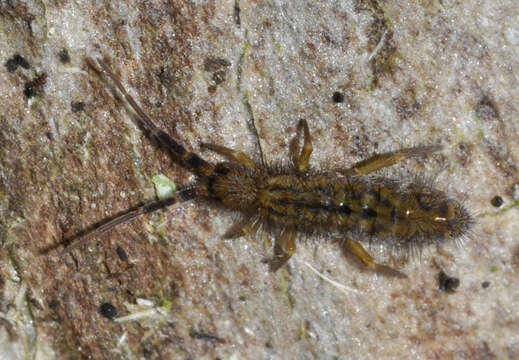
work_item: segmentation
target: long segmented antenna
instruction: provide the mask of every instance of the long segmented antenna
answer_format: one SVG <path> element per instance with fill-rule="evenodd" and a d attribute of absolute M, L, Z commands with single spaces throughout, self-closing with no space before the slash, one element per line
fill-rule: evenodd
<path fill-rule="evenodd" d="M 142 128 L 154 139 L 169 152 L 172 157 L 182 165 L 199 176 L 206 177 L 212 173 L 214 167 L 195 153 L 187 151 L 184 147 L 155 125 L 149 116 L 143 110 L 126 90 L 122 84 L 120 78 L 113 72 L 105 61 L 101 59 L 96 60 L 86 56 L 86 62 L 90 68 L 99 74 L 110 79 L 136 114 L 139 116 L 135 119 Z M 101 68 L 100 70 L 97 66 L 97 63 Z"/>
<path fill-rule="evenodd" d="M 166 199 L 158 200 L 153 201 L 125 212 L 106 222 L 94 224 L 93 227 L 70 238 L 63 241 L 70 244 L 61 251 L 61 254 L 67 253 L 88 243 L 97 235 L 104 233 L 117 226 L 123 224 L 128 223 L 140 215 L 149 214 L 156 211 L 170 206 L 174 204 L 190 200 L 196 197 L 196 190 L 190 186 L 177 190 L 174 197 Z"/>

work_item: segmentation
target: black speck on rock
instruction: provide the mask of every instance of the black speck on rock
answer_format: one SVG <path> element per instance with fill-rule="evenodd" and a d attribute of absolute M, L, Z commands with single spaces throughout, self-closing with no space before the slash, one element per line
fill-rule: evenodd
<path fill-rule="evenodd" d="M 85 106 L 84 102 L 77 101 L 73 101 L 72 103 L 71 101 L 71 108 L 73 112 L 79 112 L 83 110 L 84 110 Z"/>
<path fill-rule="evenodd" d="M 112 320 L 117 316 L 117 312 L 116 308 L 110 303 L 106 302 L 100 305 L 99 311 L 101 315 L 111 320 Z"/>
<path fill-rule="evenodd" d="M 340 92 L 336 91 L 338 92 L 334 92 L 332 96 L 332 99 L 334 103 L 343 103 L 344 101 L 344 95 Z"/>
<path fill-rule="evenodd" d="M 25 86 L 24 90 L 24 94 L 28 99 L 35 96 L 43 94 L 43 90 L 44 86 L 46 83 L 47 75 L 44 73 L 37 76 L 32 80 L 26 83 Z"/>
<path fill-rule="evenodd" d="M 9 73 L 13 73 L 18 67 L 19 66 L 27 70 L 30 66 L 26 59 L 21 56 L 22 55 L 16 54 L 15 55 L 6 61 L 5 65 Z"/>
<path fill-rule="evenodd" d="M 501 196 L 496 196 L 492 198 L 491 203 L 494 207 L 498 207 L 502 206 L 504 202 Z"/>
<path fill-rule="evenodd" d="M 444 271 L 440 271 L 438 278 L 439 282 L 439 286 L 440 290 L 450 293 L 454 292 L 459 286 L 460 282 L 461 281 L 457 278 L 448 276 Z"/>
<path fill-rule="evenodd" d="M 70 56 L 67 49 L 65 48 L 63 48 L 58 54 L 58 55 L 60 62 L 65 63 L 69 63 L 70 61 Z"/>

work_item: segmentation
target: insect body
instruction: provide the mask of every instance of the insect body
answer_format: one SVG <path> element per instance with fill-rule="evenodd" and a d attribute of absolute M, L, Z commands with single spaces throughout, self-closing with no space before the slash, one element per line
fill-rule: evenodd
<path fill-rule="evenodd" d="M 406 275 L 385 265 L 377 264 L 359 242 L 350 238 L 354 235 L 369 236 L 402 248 L 420 246 L 463 236 L 472 224 L 472 219 L 464 207 L 441 191 L 414 183 L 404 184 L 382 177 L 367 176 L 373 172 L 392 165 L 406 158 L 425 155 L 438 150 L 440 146 L 429 146 L 406 149 L 391 153 L 382 154 L 356 164 L 350 169 L 338 173 L 313 171 L 308 167 L 313 145 L 306 120 L 299 121 L 298 130 L 304 134 L 303 146 L 300 152 L 296 138 L 291 146 L 292 166 L 283 168 L 269 167 L 256 163 L 242 152 L 212 144 L 203 144 L 203 146 L 222 155 L 229 160 L 215 165 L 208 163 L 196 154 L 190 152 L 155 125 L 123 87 L 119 79 L 103 60 L 98 60 L 100 71 L 93 59 L 87 58 L 90 67 L 111 79 L 136 113 L 139 124 L 180 163 L 198 176 L 197 182 L 180 190 L 175 198 L 153 202 L 126 213 L 80 236 L 66 250 L 79 246 L 93 236 L 145 213 L 149 213 L 177 202 L 201 198 L 242 213 L 242 220 L 231 227 L 224 237 L 231 238 L 243 236 L 255 231 L 261 226 L 271 230 L 275 234 L 274 256 L 270 264 L 274 272 L 286 263 L 295 251 L 297 235 L 303 233 L 309 235 L 331 232 L 341 239 L 344 247 L 370 269 L 401 277 Z"/>

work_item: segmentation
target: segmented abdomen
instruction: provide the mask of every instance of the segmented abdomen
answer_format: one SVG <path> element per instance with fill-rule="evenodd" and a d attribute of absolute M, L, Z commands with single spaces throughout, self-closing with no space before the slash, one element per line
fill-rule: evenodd
<path fill-rule="evenodd" d="M 259 210 L 261 215 L 270 222 L 285 227 L 293 227 L 305 231 L 318 231 L 361 232 L 380 239 L 393 238 L 403 245 L 415 241 L 437 241 L 462 235 L 470 225 L 471 219 L 466 210 L 457 202 L 447 197 L 444 192 L 416 184 L 402 184 L 386 178 L 354 177 L 338 177 L 327 174 L 317 174 L 301 178 L 293 175 L 278 175 L 267 178 L 258 194 Z"/>

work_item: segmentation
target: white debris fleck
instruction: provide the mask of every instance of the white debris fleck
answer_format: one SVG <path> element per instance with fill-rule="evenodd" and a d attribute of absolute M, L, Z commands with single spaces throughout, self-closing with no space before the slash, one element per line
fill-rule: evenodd
<path fill-rule="evenodd" d="M 122 323 L 132 321 L 137 321 L 145 319 L 148 320 L 160 320 L 164 319 L 167 314 L 162 308 L 158 307 L 157 308 L 147 309 L 149 310 L 140 311 L 130 314 L 126 316 L 120 317 L 114 320 L 115 322 Z"/>
<path fill-rule="evenodd" d="M 148 307 L 152 307 L 154 306 L 154 302 L 150 300 L 141 298 L 137 298 L 136 301 L 136 302 L 139 306 Z"/>
<path fill-rule="evenodd" d="M 157 175 L 153 176 L 152 181 L 154 185 L 157 197 L 161 200 L 167 199 L 173 197 L 176 190 L 176 186 L 175 183 L 162 174 Z"/>

